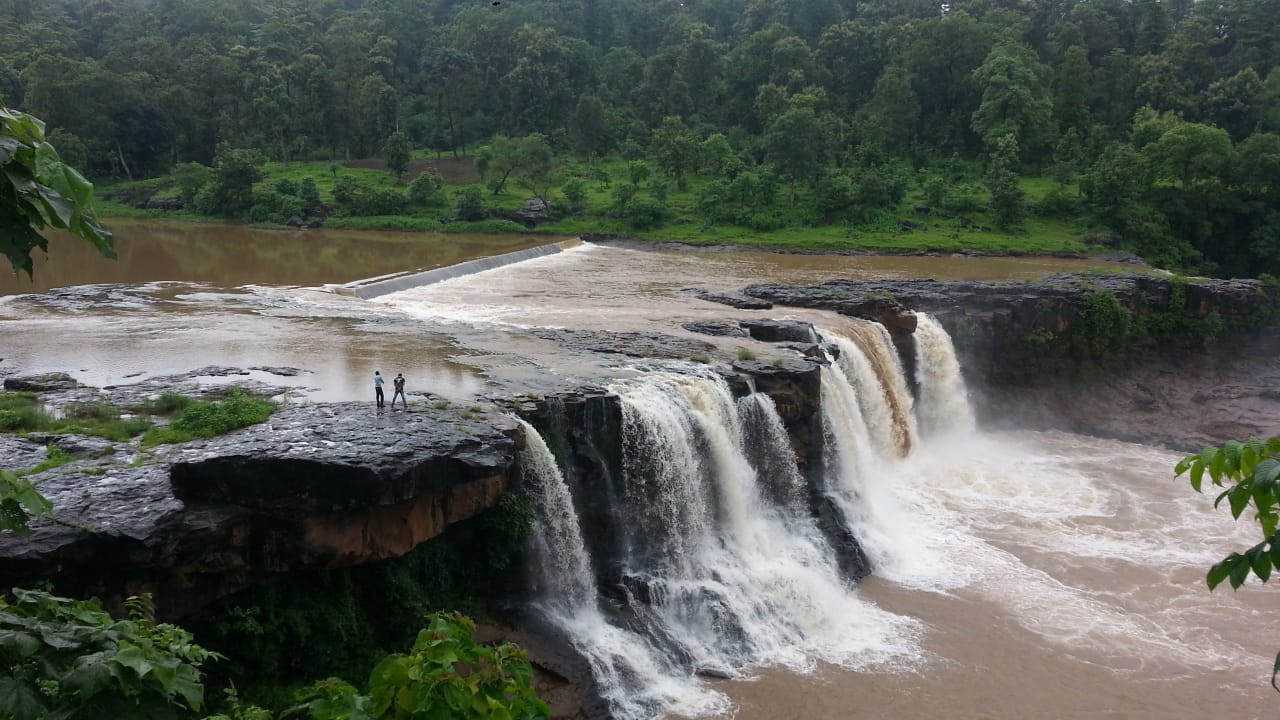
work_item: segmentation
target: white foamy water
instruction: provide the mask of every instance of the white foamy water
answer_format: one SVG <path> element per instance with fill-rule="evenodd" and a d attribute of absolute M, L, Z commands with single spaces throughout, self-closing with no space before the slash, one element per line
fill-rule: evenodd
<path fill-rule="evenodd" d="M 921 432 L 928 440 L 930 436 L 971 433 L 975 427 L 974 415 L 968 400 L 965 385 L 950 337 L 939 323 L 927 313 L 917 313 L 918 323 L 915 333 L 917 364 L 916 375 L 919 386 L 919 398 L 916 407 L 918 424 Z"/>
<path fill-rule="evenodd" d="M 921 363 L 918 443 L 905 461 L 883 457 L 883 427 L 863 397 L 866 378 L 835 413 L 849 430 L 851 466 L 881 468 L 849 479 L 851 503 L 889 504 L 894 513 L 874 513 L 884 563 L 859 590 L 832 590 L 825 549 L 788 503 L 760 499 L 786 495 L 795 477 L 755 461 L 753 481 L 734 457 L 737 431 L 762 444 L 760 398 L 738 401 L 738 430 L 714 391 L 668 388 L 643 411 L 684 415 L 685 421 L 649 422 L 653 435 L 693 433 L 683 441 L 644 440 L 649 451 L 675 453 L 687 441 L 701 460 L 683 471 L 714 521 L 691 523 L 686 570 L 642 577 L 669 605 L 635 621 L 703 629 L 709 617 L 670 609 L 680 598 L 697 598 L 731 632 L 766 627 L 760 640 L 717 642 L 691 633 L 682 640 L 708 648 L 702 657 L 738 659 L 749 683 L 712 683 L 696 680 L 683 658 L 601 613 L 594 602 L 542 606 L 590 662 L 606 698 L 628 719 L 736 711 L 739 720 L 868 716 L 932 720 L 942 712 L 956 717 L 1175 720 L 1274 718 L 1277 699 L 1267 682 L 1280 622 L 1272 586 L 1208 592 L 1202 580 L 1208 565 L 1255 542 L 1248 517 L 1238 523 L 1170 475 L 1176 456 L 1158 449 L 1062 434 L 966 432 L 971 416 L 953 351 L 928 317 L 916 337 Z M 835 276 L 1025 277 L 1068 268 L 1051 260 L 703 255 L 584 248 L 365 304 L 312 290 L 267 286 L 256 276 L 188 288 L 118 285 L 69 293 L 0 298 L 6 365 L 24 372 L 71 370 L 90 384 L 113 384 L 136 375 L 182 372 L 204 365 L 293 365 L 316 371 L 307 380 L 325 400 L 368 399 L 370 370 L 404 367 L 416 389 L 465 395 L 486 391 L 474 368 L 518 378 L 571 375 L 567 353 L 549 355 L 516 332 L 466 335 L 479 322 L 502 328 L 545 326 L 686 334 L 677 327 L 685 320 L 733 321 L 751 317 L 797 318 L 839 328 L 845 319 L 815 310 L 741 311 L 677 295 L 683 286 L 735 291 L 750 282 L 815 282 Z M 573 537 L 569 494 L 547 485 L 543 542 L 552 548 Z M 640 534 L 653 528 L 656 511 L 629 514 Z M 631 569 L 677 567 L 654 554 Z M 459 351 L 481 355 L 466 370 L 453 365 Z M 562 578 L 582 578 L 572 557 L 564 565 Z M 789 639 L 766 630 L 771 624 L 790 630 Z M 571 581 L 565 599 L 585 596 Z M 822 665 L 825 657 L 849 660 L 845 665 Z M 860 424 L 871 443 L 860 451 Z M 846 364 L 846 384 L 859 382 Z"/>
<path fill-rule="evenodd" d="M 1218 614 L 1240 600 L 1229 593 L 1209 594 L 1202 583 L 1205 570 L 1232 550 L 1255 543 L 1247 524 L 1232 525 L 1228 514 L 1212 512 L 1210 499 L 1192 492 L 1184 480 L 1173 481 L 1171 469 L 1180 455 L 1139 446 L 1060 433 L 982 434 L 929 447 L 903 467 L 904 473 L 928 473 L 934 479 L 912 509 L 951 529 L 960 539 L 934 549 L 973 572 L 972 588 L 1010 609 L 1025 628 L 1071 652 L 1103 657 L 1120 671 L 1155 666 L 1174 674 L 1194 674 L 1195 669 L 1270 662 L 1240 642 L 1208 631 Z"/>
<path fill-rule="evenodd" d="M 861 346 L 851 338 L 837 332 L 824 330 L 823 334 L 840 348 L 838 362 L 844 375 L 856 393 L 865 422 L 878 454 L 887 458 L 902 455 L 902 449 L 914 446 L 916 434 L 911 402 L 897 398 L 908 398 L 900 370 L 883 379 Z M 895 412 L 893 404 L 897 400 L 902 414 Z"/>
<path fill-rule="evenodd" d="M 525 491 L 534 505 L 535 517 L 530 548 L 538 567 L 539 596 L 534 606 L 566 635 L 590 665 L 601 693 L 622 720 L 638 720 L 666 710 L 691 715 L 702 715 L 722 711 L 728 706 L 725 696 L 703 687 L 686 673 L 682 673 L 641 636 L 608 623 L 598 608 L 596 582 L 569 489 L 552 453 L 537 430 L 523 420 L 516 418 L 524 429 L 526 445 L 519 455 Z"/>

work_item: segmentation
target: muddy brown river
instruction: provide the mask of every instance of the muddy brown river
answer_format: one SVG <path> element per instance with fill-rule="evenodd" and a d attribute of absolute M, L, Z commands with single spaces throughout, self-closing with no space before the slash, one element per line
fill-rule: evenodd
<path fill-rule="evenodd" d="M 1175 452 L 1063 433 L 981 433 L 959 445 L 935 444 L 911 455 L 893 472 L 896 513 L 889 524 L 902 555 L 854 592 L 858 603 L 897 619 L 867 652 L 880 660 L 850 665 L 751 669 L 742 680 L 700 682 L 695 691 L 721 700 L 702 707 L 733 708 L 716 716 L 746 720 L 959 719 L 1245 720 L 1280 717 L 1280 697 L 1267 682 L 1280 641 L 1279 590 L 1250 583 L 1238 592 L 1205 589 L 1203 571 L 1229 551 L 1253 544 L 1250 521 L 1237 524 L 1171 475 Z M 764 317 L 808 319 L 821 326 L 840 322 L 833 314 L 804 310 L 743 311 L 680 296 L 683 287 L 735 290 L 754 282 L 809 283 L 835 278 L 1023 279 L 1089 267 L 1088 261 L 1032 258 L 845 257 L 734 252 L 649 252 L 588 245 L 525 263 L 365 301 L 325 292 L 325 284 L 453 263 L 549 242 L 549 238 L 258 230 L 216 225 L 175 225 L 116 221 L 119 262 L 102 261 L 82 242 L 55 237 L 33 280 L 0 278 L 0 368 L 8 372 L 67 371 L 91 385 L 115 384 L 207 366 L 292 366 L 306 371 L 292 378 L 254 370 L 254 378 L 290 388 L 291 401 L 370 400 L 369 375 L 405 372 L 412 393 L 428 391 L 451 398 L 544 389 L 635 372 L 628 361 L 575 354 L 526 332 L 531 327 L 658 331 L 686 337 L 680 322 Z"/>

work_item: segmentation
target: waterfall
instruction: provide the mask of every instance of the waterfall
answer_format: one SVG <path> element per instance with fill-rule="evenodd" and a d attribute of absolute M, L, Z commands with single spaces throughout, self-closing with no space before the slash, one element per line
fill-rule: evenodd
<path fill-rule="evenodd" d="M 597 604 L 597 587 L 570 491 L 555 459 L 538 431 L 522 419 L 516 418 L 524 430 L 525 446 L 519 457 L 524 491 L 533 504 L 535 518 L 530 540 L 530 553 L 541 573 L 537 578 L 535 610 L 563 632 L 587 661 L 602 697 L 607 700 L 620 720 L 642 720 L 668 710 L 695 715 L 722 711 L 726 706 L 723 696 L 700 688 L 644 638 L 608 623 Z"/>
<path fill-rule="evenodd" d="M 793 517 L 802 517 L 808 514 L 808 487 L 798 468 L 795 453 L 789 436 L 771 398 L 764 394 L 754 392 L 739 399 L 737 405 L 742 424 L 744 450 L 752 467 L 756 469 L 763 492 L 767 493 L 774 504 Z"/>
<path fill-rule="evenodd" d="M 821 386 L 824 441 L 824 461 L 828 493 L 837 503 L 844 515 L 844 525 L 859 541 L 874 569 L 881 570 L 892 565 L 900 552 L 903 522 L 889 483 L 890 477 L 884 460 L 876 454 L 859 399 L 838 362 L 822 369 Z"/>
<path fill-rule="evenodd" d="M 529 427 L 520 463 L 537 518 L 530 553 L 543 570 L 532 607 L 563 633 L 588 662 L 601 693 L 621 720 L 727 712 L 727 699 L 699 681 L 697 675 L 735 676 L 754 666 L 779 665 L 805 671 L 824 661 L 857 668 L 918 658 L 917 624 L 859 599 L 812 513 L 809 487 L 799 469 L 791 441 L 770 397 L 754 392 L 735 401 L 726 380 L 708 371 L 697 374 L 658 372 L 608 386 L 619 399 L 622 432 L 621 485 L 612 497 L 626 521 L 614 557 L 601 561 L 610 584 L 599 588 L 568 487 L 544 441 Z M 860 432 L 856 460 L 868 469 L 877 461 L 866 431 L 846 409 L 847 427 L 832 428 L 832 437 L 851 429 Z M 853 508 L 869 493 L 851 486 L 857 474 L 850 471 L 840 495 Z M 848 399 L 853 391 L 842 376 L 826 379 L 823 384 L 841 384 Z"/>
<path fill-rule="evenodd" d="M 572 615 L 595 603 L 597 591 L 594 574 L 569 489 L 553 455 L 538 431 L 522 419 L 515 418 L 524 429 L 525 446 L 519 456 L 523 489 L 533 506 L 535 518 L 531 538 L 532 559 L 542 571 L 535 577 L 540 602 L 555 605 L 559 614 Z"/>
<path fill-rule="evenodd" d="M 878 450 L 884 456 L 903 457 L 910 451 L 916 441 L 917 432 L 912 411 L 912 402 L 900 361 L 885 328 L 878 323 L 867 322 L 850 325 L 838 331 L 824 330 L 824 334 L 841 349 L 838 364 L 856 391 L 870 432 Z"/>
<path fill-rule="evenodd" d="M 914 334 L 917 354 L 917 368 L 916 375 L 919 387 L 919 401 L 917 405 L 918 420 L 922 434 L 936 436 L 973 433 L 976 425 L 959 365 L 951 339 L 943 327 L 930 315 L 918 313 L 918 326 Z"/>

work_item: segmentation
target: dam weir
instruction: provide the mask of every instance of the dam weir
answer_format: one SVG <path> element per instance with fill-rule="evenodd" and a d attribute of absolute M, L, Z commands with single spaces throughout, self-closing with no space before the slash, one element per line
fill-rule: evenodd
<path fill-rule="evenodd" d="M 612 438 L 578 439 L 598 453 L 597 464 L 613 470 L 589 479 L 569 459 L 567 423 L 551 399 L 543 434 L 522 419 L 526 440 L 520 459 L 521 483 L 534 508 L 535 522 L 529 545 L 530 611 L 586 660 L 598 694 L 620 720 L 715 714 L 730 710 L 730 701 L 702 678 L 734 678 L 766 665 L 806 671 L 823 662 L 852 669 L 916 665 L 920 659 L 917 623 L 859 599 L 856 584 L 865 572 L 891 572 L 910 543 L 911 526 L 890 485 L 893 469 L 934 434 L 967 432 L 973 420 L 950 340 L 940 326 L 928 320 L 928 337 L 918 342 L 920 397 L 913 399 L 887 332 L 874 322 L 822 334 L 833 355 L 821 371 L 821 409 L 811 463 L 800 460 L 772 398 L 752 390 L 736 398 L 725 378 L 701 365 L 677 364 L 607 386 L 615 414 L 590 425 L 615 427 Z M 862 557 L 861 571 L 841 559 L 852 536 Z M 829 508 L 837 528 L 823 522 L 817 507 Z"/>

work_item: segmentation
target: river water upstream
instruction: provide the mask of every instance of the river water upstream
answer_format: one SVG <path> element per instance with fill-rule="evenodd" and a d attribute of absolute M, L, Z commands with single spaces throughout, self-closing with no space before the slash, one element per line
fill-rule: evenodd
<path fill-rule="evenodd" d="M 1277 717 L 1280 698 L 1266 682 L 1280 635 L 1280 609 L 1265 586 L 1207 592 L 1203 571 L 1230 551 L 1252 545 L 1250 521 L 1237 524 L 1171 474 L 1179 453 L 1064 433 L 977 433 L 934 439 L 891 468 L 891 514 L 880 521 L 897 551 L 854 595 L 895 621 L 863 664 L 751 669 L 744 679 L 703 684 L 742 720 L 877 718 L 1027 720 L 1032 718 L 1183 719 Z M 543 390 L 634 373 L 630 363 L 607 357 L 585 357 L 527 333 L 529 327 L 658 332 L 689 338 L 681 322 L 768 317 L 805 319 L 825 328 L 841 323 L 835 314 L 793 309 L 740 311 L 677 294 L 685 287 L 733 291 L 753 282 L 810 283 L 835 278 L 1023 279 L 1088 267 L 1087 261 L 1054 259 L 814 256 L 735 252 L 649 252 L 588 245 L 525 263 L 365 301 L 324 292 L 324 285 L 531 247 L 548 239 L 247 230 L 243 228 L 114 222 L 121 261 L 103 261 L 81 242 L 55 237 L 48 262 L 37 262 L 35 279 L 5 277 L 0 283 L 0 370 L 23 373 L 64 370 L 90 385 L 116 384 L 213 365 L 301 368 L 293 378 L 255 370 L 259 380 L 292 387 L 291 398 L 320 401 L 368 399 L 372 370 L 409 376 L 411 389 L 461 400 L 486 393 Z M 736 338 L 722 346 L 747 345 L 767 358 L 769 347 Z"/>

